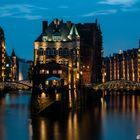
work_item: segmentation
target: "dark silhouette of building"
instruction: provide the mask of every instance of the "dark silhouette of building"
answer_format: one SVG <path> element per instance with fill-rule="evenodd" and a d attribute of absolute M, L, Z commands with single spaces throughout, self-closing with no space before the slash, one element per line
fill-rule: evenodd
<path fill-rule="evenodd" d="M 139 46 L 138 48 L 134 48 L 130 50 L 130 49 L 126 51 L 120 51 L 120 53 L 116 53 L 111 56 L 107 57 L 104 58 L 104 67 L 103 78 L 105 83 L 105 81 L 120 80 L 126 80 L 131 81 L 140 82 L 140 40 L 139 42 Z"/>
<path fill-rule="evenodd" d="M 83 73 L 83 82 L 84 84 L 97 83 L 101 83 L 102 81 L 102 58 L 103 54 L 102 49 L 102 33 L 100 27 L 96 19 L 96 22 L 94 23 L 86 23 L 82 24 L 80 23 L 76 25 L 78 31 L 80 36 L 80 51 L 81 65 L 81 69 Z"/>

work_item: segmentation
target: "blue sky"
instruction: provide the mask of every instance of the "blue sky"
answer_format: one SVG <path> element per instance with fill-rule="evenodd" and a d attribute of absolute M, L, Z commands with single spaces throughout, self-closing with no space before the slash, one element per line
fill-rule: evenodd
<path fill-rule="evenodd" d="M 33 42 L 38 36 L 41 32 L 42 26 L 42 20 L 47 20 L 50 22 L 56 18 L 64 19 L 64 21 L 71 20 L 75 23 L 82 22 L 82 23 L 87 22 L 95 22 L 96 17 L 97 18 L 101 26 L 102 31 L 103 35 L 103 40 L 104 54 L 105 56 L 119 51 L 120 49 L 124 50 L 138 47 L 138 41 L 140 37 L 140 0 L 36 0 L 32 1 L 26 0 L 1 0 L 0 5 L 0 26 L 4 29 L 6 41 L 6 49 L 9 55 L 14 47 L 17 56 L 27 59 L 33 59 Z"/>

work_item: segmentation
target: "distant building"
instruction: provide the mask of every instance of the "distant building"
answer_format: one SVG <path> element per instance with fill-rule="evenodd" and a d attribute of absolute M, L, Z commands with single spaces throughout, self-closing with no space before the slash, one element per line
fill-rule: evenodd
<path fill-rule="evenodd" d="M 6 62 L 5 69 L 5 81 L 18 81 L 25 80 L 29 80 L 28 75 L 28 73 L 29 69 L 33 62 L 31 61 L 27 61 L 24 59 L 22 59 L 16 56 L 14 49 L 13 50 L 11 56 L 9 56 L 6 52 L 6 59 L 5 64 Z"/>
<path fill-rule="evenodd" d="M 112 55 L 114 56 L 105 57 L 104 60 L 104 67 L 103 78 L 103 82 L 107 81 L 116 80 L 126 80 L 131 81 L 140 82 L 140 43 L 139 41 L 139 46 L 138 48 L 134 48 L 130 50 L 125 51 L 118 53 Z"/>
<path fill-rule="evenodd" d="M 24 80 L 28 80 L 28 72 L 29 68 L 32 64 L 33 63 L 32 61 L 28 62 L 23 59 L 18 58 L 15 53 L 14 48 L 10 57 L 9 55 L 8 55 L 6 51 L 5 45 L 5 41 L 4 32 L 2 28 L 0 26 L 0 82 L 6 81 L 8 80 L 13 81 Z"/>
<path fill-rule="evenodd" d="M 81 23 L 76 25 L 78 31 L 80 35 L 80 50 L 81 66 L 81 70 L 83 73 L 83 82 L 84 84 L 97 83 L 101 83 L 102 81 L 102 59 L 103 55 L 102 40 L 102 33 L 100 27 L 96 19 L 96 22 L 94 23 L 87 23 L 81 24 Z"/>
<path fill-rule="evenodd" d="M 65 23 L 61 20 L 56 19 L 49 24 L 48 25 L 47 21 L 43 21 L 43 27 L 41 35 L 35 40 L 34 45 L 34 64 L 36 71 L 41 76 L 45 78 L 41 79 L 45 82 L 46 81 L 51 77 L 54 77 L 54 81 L 59 78 L 63 81 L 65 85 L 75 85 L 79 82 L 80 76 L 80 37 L 76 27 L 74 23 L 69 22 Z M 57 83 L 51 83 L 54 84 L 59 84 Z M 53 65 L 53 67 L 50 66 Z M 40 69 L 37 68 L 40 67 Z"/>
<path fill-rule="evenodd" d="M 4 32 L 2 28 L 0 26 L 0 82 L 4 81 L 5 73 L 5 41 Z"/>

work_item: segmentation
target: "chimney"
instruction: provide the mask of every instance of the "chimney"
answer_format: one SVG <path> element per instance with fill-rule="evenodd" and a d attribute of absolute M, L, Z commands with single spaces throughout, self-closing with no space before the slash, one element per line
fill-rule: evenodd
<path fill-rule="evenodd" d="M 48 21 L 42 21 L 42 32 L 44 33 L 47 28 L 48 24 Z"/>

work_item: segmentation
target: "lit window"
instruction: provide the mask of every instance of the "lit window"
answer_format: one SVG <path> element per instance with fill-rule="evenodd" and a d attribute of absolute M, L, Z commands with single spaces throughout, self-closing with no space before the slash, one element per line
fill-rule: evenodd
<path fill-rule="evenodd" d="M 47 70 L 46 69 L 45 74 L 49 74 L 49 70 Z"/>
<path fill-rule="evenodd" d="M 58 74 L 62 74 L 62 70 L 58 70 Z"/>
<path fill-rule="evenodd" d="M 40 74 L 44 74 L 44 70 L 40 70 Z"/>
<path fill-rule="evenodd" d="M 57 70 L 53 70 L 53 74 L 57 74 Z"/>

